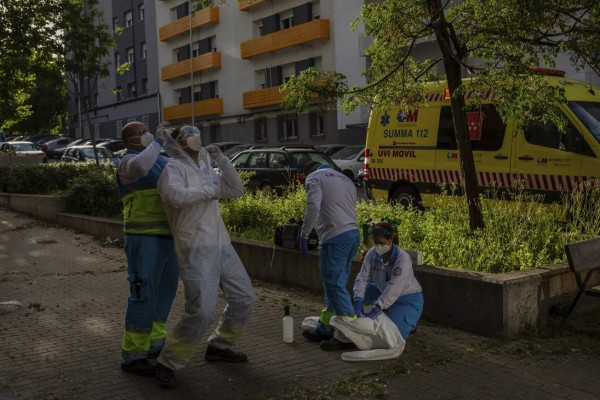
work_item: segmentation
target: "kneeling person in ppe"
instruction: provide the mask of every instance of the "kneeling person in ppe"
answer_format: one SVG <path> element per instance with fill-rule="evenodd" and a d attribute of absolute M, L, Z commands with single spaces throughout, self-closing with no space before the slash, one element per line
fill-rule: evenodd
<path fill-rule="evenodd" d="M 376 318 L 381 312 L 385 313 L 398 328 L 405 341 L 415 328 L 422 313 L 424 301 L 421 287 L 414 275 L 411 258 L 408 253 L 397 246 L 397 238 L 393 226 L 388 223 L 378 223 L 373 225 L 371 235 L 375 245 L 366 254 L 360 271 L 356 277 L 353 290 L 354 296 L 354 311 L 357 316 L 362 317 Z M 365 313 L 362 305 L 372 305 L 371 309 Z"/>
<path fill-rule="evenodd" d="M 158 184 L 158 189 L 165 206 L 165 211 L 172 230 L 185 293 L 185 309 L 180 321 L 170 336 L 159 358 L 156 372 L 162 387 L 173 387 L 177 384 L 174 371 L 184 367 L 191 359 L 203 335 L 215 317 L 219 286 L 223 290 L 227 303 L 218 326 L 209 338 L 205 357 L 207 361 L 245 362 L 246 354 L 232 350 L 232 346 L 241 335 L 255 306 L 255 294 L 249 277 L 240 259 L 234 249 L 219 210 L 218 198 L 240 197 L 244 191 L 240 176 L 217 146 L 202 147 L 200 132 L 196 127 L 184 126 L 173 131 L 167 138 L 165 149 L 172 159 L 166 167 Z M 216 162 L 220 171 L 220 176 L 210 166 L 211 159 Z"/>

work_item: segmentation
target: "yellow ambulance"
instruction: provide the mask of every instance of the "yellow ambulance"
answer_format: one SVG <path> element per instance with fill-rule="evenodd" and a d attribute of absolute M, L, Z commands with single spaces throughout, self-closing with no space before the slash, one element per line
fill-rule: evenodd
<path fill-rule="evenodd" d="M 558 73 L 547 78 L 553 85 L 562 85 L 568 102 L 561 109 L 568 121 L 566 132 L 559 132 L 555 124 L 528 124 L 519 130 L 513 120 L 503 122 L 493 103 L 483 104 L 474 111 L 466 113 L 479 186 L 482 193 L 487 188 L 507 189 L 516 187 L 525 189 L 529 192 L 543 194 L 545 202 L 560 201 L 561 193 L 571 191 L 585 182 L 598 184 L 600 177 L 600 89 L 589 84 L 564 78 Z M 364 167 L 364 189 L 368 197 L 415 205 L 427 202 L 427 195 L 440 192 L 440 187 L 446 185 L 461 185 L 460 168 L 449 98 L 445 85 L 438 84 L 425 94 L 428 104 L 412 110 L 372 110 L 367 131 Z M 473 94 L 467 91 L 464 96 L 468 98 Z"/>

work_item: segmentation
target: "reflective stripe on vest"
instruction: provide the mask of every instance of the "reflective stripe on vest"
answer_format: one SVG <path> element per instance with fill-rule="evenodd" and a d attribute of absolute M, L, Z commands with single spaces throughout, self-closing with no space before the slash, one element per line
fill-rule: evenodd
<path fill-rule="evenodd" d="M 144 189 L 134 191 L 129 193 L 122 198 L 123 206 L 124 229 L 126 233 L 137 234 L 145 234 L 170 235 L 170 230 L 160 197 L 157 189 Z"/>

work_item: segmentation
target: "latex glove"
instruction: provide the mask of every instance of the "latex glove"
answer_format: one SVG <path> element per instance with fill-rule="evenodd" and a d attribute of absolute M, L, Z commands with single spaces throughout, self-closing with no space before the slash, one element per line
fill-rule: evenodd
<path fill-rule="evenodd" d="M 371 311 L 363 315 L 368 318 L 374 319 L 378 316 L 381 311 L 381 308 L 377 305 L 375 305 Z"/>
<path fill-rule="evenodd" d="M 161 125 L 159 125 L 155 133 L 155 137 L 158 139 L 160 139 L 164 142 L 162 143 L 166 142 L 166 135 L 170 133 L 168 129 Z"/>
<path fill-rule="evenodd" d="M 354 308 L 354 312 L 357 317 L 359 317 L 363 316 L 363 307 L 362 309 L 363 301 L 361 300 L 355 300 L 353 308 Z"/>
<path fill-rule="evenodd" d="M 221 150 L 218 146 L 214 145 L 210 145 L 205 147 L 206 150 L 210 156 L 211 160 L 217 161 L 221 159 L 223 156 L 223 154 Z"/>
<path fill-rule="evenodd" d="M 307 257 L 309 256 L 308 249 L 308 238 L 301 238 L 300 241 L 300 248 L 302 255 L 302 256 Z"/>

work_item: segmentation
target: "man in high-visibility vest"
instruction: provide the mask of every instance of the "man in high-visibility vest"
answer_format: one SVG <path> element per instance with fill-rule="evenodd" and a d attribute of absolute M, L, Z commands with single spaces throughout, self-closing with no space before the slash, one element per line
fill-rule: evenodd
<path fill-rule="evenodd" d="M 178 266 L 171 233 L 157 189 L 157 182 L 169 159 L 160 155 L 164 137 L 163 129 L 159 127 L 156 140 L 142 122 L 130 122 L 122 129 L 122 138 L 127 148 L 126 154 L 119 163 L 116 179 L 119 193 L 123 202 L 123 212 L 125 236 L 125 249 L 127 257 L 130 292 L 125 317 L 125 330 L 121 346 L 122 350 L 121 367 L 124 371 L 143 376 L 155 376 L 154 364 L 149 360 L 157 358 L 164 345 L 166 336 L 165 324 L 175 297 L 178 284 Z"/>

